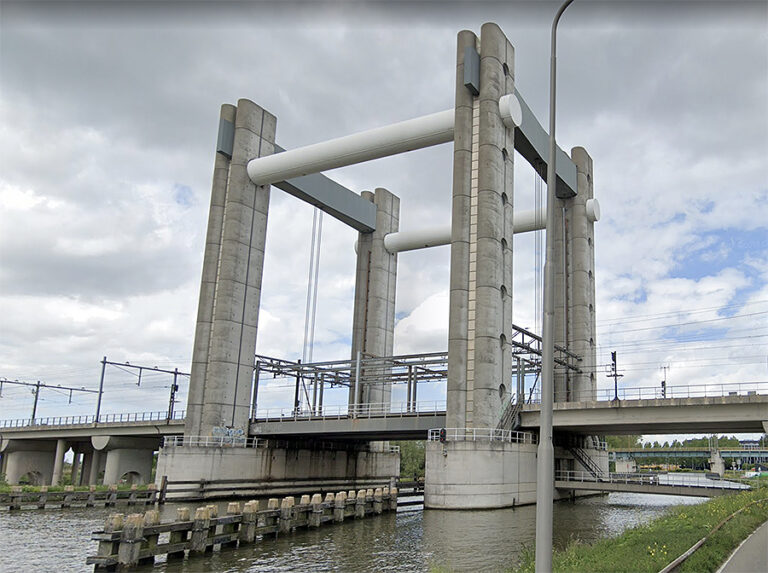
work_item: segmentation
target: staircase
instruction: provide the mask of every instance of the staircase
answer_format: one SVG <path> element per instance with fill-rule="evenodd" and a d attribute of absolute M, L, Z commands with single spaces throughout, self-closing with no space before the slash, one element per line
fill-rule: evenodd
<path fill-rule="evenodd" d="M 601 476 L 603 473 L 599 466 L 594 461 L 582 448 L 573 446 L 575 447 L 569 447 L 568 449 L 577 461 L 583 465 L 587 470 L 596 480 L 601 481 Z"/>
<path fill-rule="evenodd" d="M 505 408 L 497 425 L 497 429 L 511 431 L 516 429 L 520 424 L 520 417 L 519 415 L 522 408 L 522 404 L 516 400 L 515 396 L 512 396 Z"/>

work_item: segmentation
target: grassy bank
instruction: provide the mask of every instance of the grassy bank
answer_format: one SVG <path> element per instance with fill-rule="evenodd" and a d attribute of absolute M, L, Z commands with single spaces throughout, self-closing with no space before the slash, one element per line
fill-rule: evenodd
<path fill-rule="evenodd" d="M 711 536 L 704 545 L 682 564 L 678 570 L 696 572 L 715 571 L 733 550 L 759 525 L 768 519 L 768 487 L 715 498 L 701 504 L 683 506 L 672 509 L 664 516 L 648 524 L 631 529 L 614 538 L 601 540 L 590 545 L 574 543 L 562 551 L 557 551 L 553 558 L 553 570 L 560 572 L 602 572 L 623 573 L 657 572 L 686 551 L 699 540 L 707 535 L 723 520 L 740 509 L 746 508 Z M 534 573 L 534 551 L 530 549 L 523 554 L 516 573 Z"/>
<path fill-rule="evenodd" d="M 27 493 L 38 493 L 42 491 L 41 486 L 23 485 L 21 487 L 21 491 Z M 0 494 L 8 494 L 12 492 L 12 486 L 0 483 Z M 50 492 L 61 492 L 65 491 L 65 486 L 48 486 L 47 491 Z M 90 485 L 76 486 L 73 491 L 90 491 Z M 130 490 L 132 486 L 129 484 L 121 484 L 116 487 L 119 491 Z M 105 485 L 95 485 L 95 491 L 105 491 L 109 490 L 109 486 Z M 136 487 L 139 490 L 147 490 L 147 484 Z"/>

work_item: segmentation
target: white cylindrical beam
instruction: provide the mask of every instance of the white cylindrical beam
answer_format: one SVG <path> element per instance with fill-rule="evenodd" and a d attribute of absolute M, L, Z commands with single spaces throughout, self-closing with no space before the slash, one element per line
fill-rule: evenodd
<path fill-rule="evenodd" d="M 433 227 L 410 231 L 391 233 L 384 236 L 384 244 L 387 252 L 394 253 L 450 244 L 451 240 L 451 224 L 440 227 Z M 524 233 L 537 230 L 545 229 L 545 209 L 540 209 L 537 216 L 537 210 L 515 212 L 513 221 L 514 227 L 514 234 Z"/>
<path fill-rule="evenodd" d="M 454 109 L 445 111 L 358 133 L 276 154 L 251 160 L 247 167 L 248 174 L 253 183 L 260 185 L 270 184 L 293 178 L 431 146 L 448 142 L 453 140 L 454 121 Z"/>
<path fill-rule="evenodd" d="M 421 117 L 272 155 L 250 160 L 247 167 L 249 178 L 257 185 L 271 184 L 293 178 L 440 144 L 452 141 L 454 137 L 455 110 L 451 109 Z M 522 115 L 520 103 L 514 94 L 506 94 L 499 101 L 500 111 L 506 126 L 512 128 L 520 126 Z"/>
<path fill-rule="evenodd" d="M 392 254 L 400 252 L 432 247 L 450 244 L 451 240 L 451 223 L 438 227 L 432 227 L 411 231 L 391 233 L 384 236 L 384 241 L 385 250 Z"/>

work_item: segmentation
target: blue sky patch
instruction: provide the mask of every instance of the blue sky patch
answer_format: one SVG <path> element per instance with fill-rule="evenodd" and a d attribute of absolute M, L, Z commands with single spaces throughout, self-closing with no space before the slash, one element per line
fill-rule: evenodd
<path fill-rule="evenodd" d="M 194 193 L 191 187 L 182 184 L 176 183 L 173 189 L 173 198 L 176 203 L 185 207 L 189 207 L 193 205 L 194 201 Z"/>
<path fill-rule="evenodd" d="M 690 250 L 678 259 L 677 263 L 670 273 L 670 278 L 680 278 L 698 280 L 703 277 L 716 275 L 726 268 L 732 268 L 740 271 L 749 276 L 754 276 L 756 271 L 745 261 L 750 255 L 762 253 L 768 244 L 768 230 L 764 228 L 748 231 L 730 228 L 712 231 L 697 235 L 697 241 Z M 706 245 L 702 248 L 696 248 L 695 244 Z"/>

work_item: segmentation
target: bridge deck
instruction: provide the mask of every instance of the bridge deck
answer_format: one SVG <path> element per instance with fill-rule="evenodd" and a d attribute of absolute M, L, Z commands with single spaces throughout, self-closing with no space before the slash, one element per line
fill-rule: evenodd
<path fill-rule="evenodd" d="M 768 394 L 729 396 L 605 401 L 554 403 L 553 425 L 556 429 L 593 435 L 686 433 L 759 432 L 768 431 Z M 534 429 L 539 427 L 539 404 L 525 404 L 521 416 L 521 428 Z"/>

